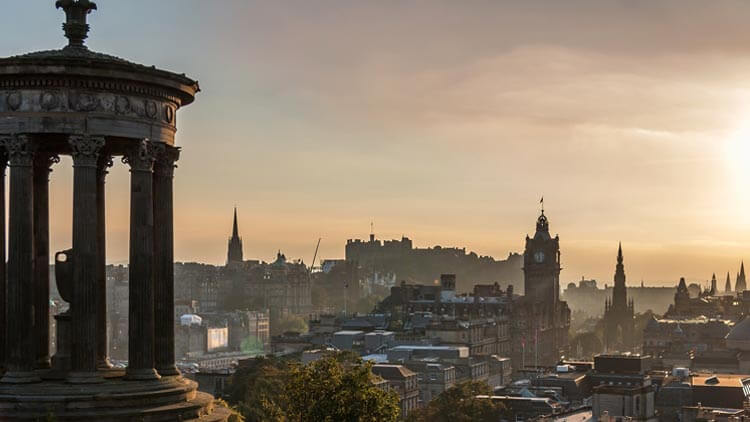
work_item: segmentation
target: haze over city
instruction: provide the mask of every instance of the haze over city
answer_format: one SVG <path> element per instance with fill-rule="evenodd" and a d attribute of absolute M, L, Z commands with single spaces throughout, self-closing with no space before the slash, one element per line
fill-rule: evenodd
<path fill-rule="evenodd" d="M 181 111 L 177 144 L 186 148 L 175 174 L 175 260 L 223 263 L 235 204 L 238 208 L 246 257 L 271 260 L 279 248 L 289 257 L 311 260 L 317 238 L 322 237 L 321 258 L 343 257 L 346 238 L 367 237 L 372 220 L 379 239 L 411 237 L 417 246 L 458 246 L 500 259 L 523 250 L 524 235 L 533 233 L 542 195 L 552 232 L 561 235 L 563 283 L 585 277 L 611 283 L 618 240 L 626 251 L 628 283 L 675 285 L 680 276 L 702 283 L 715 273 L 737 272 L 741 258 L 750 259 L 749 171 L 750 37 L 746 28 L 750 3 L 739 1 L 612 1 L 524 2 L 476 1 L 472 6 L 450 1 L 377 2 L 355 1 L 284 2 L 164 0 L 100 1 L 108 13 L 92 14 L 90 48 L 169 69 L 187 69 L 201 78 L 201 101 Z M 15 2 L 5 5 L 0 24 L 8 34 L 25 33 L 23 44 L 13 36 L 0 38 L 0 48 L 8 55 L 60 46 L 59 13 L 46 2 Z M 108 260 L 125 263 L 128 253 L 128 175 L 126 166 L 116 166 L 107 180 Z M 72 168 L 66 156 L 51 181 L 51 251 L 71 245 Z"/>

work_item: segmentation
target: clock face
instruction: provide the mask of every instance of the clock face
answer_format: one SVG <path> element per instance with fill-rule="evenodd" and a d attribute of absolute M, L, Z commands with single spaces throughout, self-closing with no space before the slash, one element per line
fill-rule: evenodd
<path fill-rule="evenodd" d="M 538 251 L 534 254 L 534 258 L 537 263 L 541 263 L 544 261 L 545 257 L 545 256 L 544 252 L 540 251 Z"/>

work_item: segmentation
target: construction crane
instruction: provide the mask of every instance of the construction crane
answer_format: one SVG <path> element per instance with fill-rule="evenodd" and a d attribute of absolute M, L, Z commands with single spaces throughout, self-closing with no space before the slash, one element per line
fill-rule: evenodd
<path fill-rule="evenodd" d="M 309 271 L 309 275 L 311 275 L 313 268 L 315 264 L 315 260 L 316 260 L 319 248 L 322 238 L 319 238 L 316 246 L 313 258 Z"/>

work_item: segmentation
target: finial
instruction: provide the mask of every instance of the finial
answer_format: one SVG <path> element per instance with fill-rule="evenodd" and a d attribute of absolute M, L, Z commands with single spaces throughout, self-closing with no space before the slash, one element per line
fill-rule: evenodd
<path fill-rule="evenodd" d="M 544 200 L 543 195 L 540 200 L 541 208 L 541 214 L 544 215 Z"/>
<path fill-rule="evenodd" d="M 83 41 L 88 37 L 89 26 L 87 23 L 87 15 L 93 10 L 97 10 L 97 4 L 89 0 L 58 0 L 56 3 L 56 8 L 62 8 L 66 14 L 66 22 L 62 25 L 66 36 L 69 40 L 69 45 L 65 48 L 86 48 Z"/>

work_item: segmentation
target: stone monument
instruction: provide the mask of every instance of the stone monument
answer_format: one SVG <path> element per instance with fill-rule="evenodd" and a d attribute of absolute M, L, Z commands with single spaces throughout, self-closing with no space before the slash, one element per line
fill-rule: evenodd
<path fill-rule="evenodd" d="M 0 200 L 4 201 L 5 167 L 9 167 L 8 261 L 0 261 L 0 420 L 42 420 L 52 414 L 57 421 L 226 421 L 228 410 L 214 406 L 212 396 L 198 392 L 196 383 L 182 377 L 175 365 L 174 347 L 173 260 L 173 173 L 180 149 L 175 144 L 177 109 L 193 102 L 199 83 L 185 76 L 91 51 L 84 45 L 89 29 L 86 16 L 98 6 L 90 0 L 58 0 L 55 5 L 67 14 L 63 30 L 69 41 L 67 47 L 0 59 Z M 105 259 L 105 177 L 116 156 L 130 168 L 129 336 L 129 363 L 125 370 L 112 369 L 107 354 Z M 74 166 L 72 248 L 56 255 L 59 290 L 70 304 L 70 313 L 57 316 L 60 347 L 56 358 L 49 357 L 49 176 L 60 155 L 71 155 Z M 0 258 L 6 255 L 5 204 L 0 204 Z"/>

